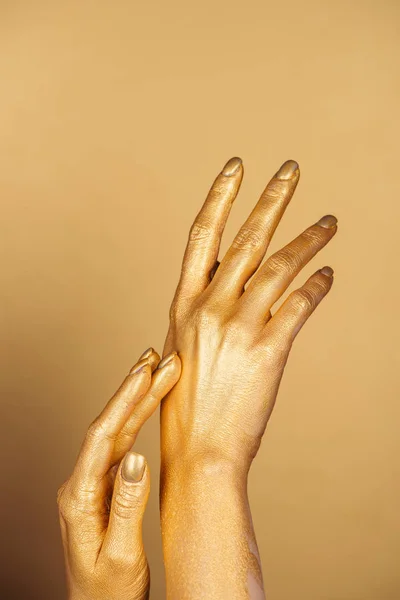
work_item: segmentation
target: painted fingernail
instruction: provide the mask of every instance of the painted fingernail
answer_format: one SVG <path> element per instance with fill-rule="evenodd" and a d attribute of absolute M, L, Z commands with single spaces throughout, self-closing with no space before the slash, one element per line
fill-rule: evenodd
<path fill-rule="evenodd" d="M 121 474 L 124 479 L 130 482 L 139 482 L 143 477 L 144 472 L 146 464 L 145 458 L 141 455 L 134 452 L 129 452 L 125 455 L 122 467 Z"/>
<path fill-rule="evenodd" d="M 324 266 L 324 267 L 320 269 L 320 272 L 325 275 L 329 277 L 332 277 L 334 272 L 332 268 L 329 266 Z"/>
<path fill-rule="evenodd" d="M 148 364 L 149 364 L 147 360 L 148 359 L 142 359 L 135 365 L 132 368 L 129 373 L 130 375 L 139 373 L 140 372 L 145 369 Z"/>
<path fill-rule="evenodd" d="M 275 175 L 276 178 L 282 180 L 288 180 L 294 177 L 296 173 L 299 169 L 299 166 L 297 162 L 293 160 L 287 160 L 280 168 L 276 174 Z"/>
<path fill-rule="evenodd" d="M 160 362 L 157 368 L 160 369 L 161 369 L 172 361 L 177 354 L 177 353 L 178 352 L 174 351 L 164 357 Z"/>
<path fill-rule="evenodd" d="M 226 163 L 222 171 L 222 174 L 226 176 L 231 176 L 237 172 L 242 162 L 241 158 L 237 157 L 233 157 Z"/>
<path fill-rule="evenodd" d="M 141 360 L 149 357 L 154 351 L 155 350 L 151 347 L 149 347 L 139 358 L 139 360 Z"/>
<path fill-rule="evenodd" d="M 337 219 L 335 216 L 331 215 L 324 215 L 316 224 L 324 228 L 333 228 L 337 223 Z"/>

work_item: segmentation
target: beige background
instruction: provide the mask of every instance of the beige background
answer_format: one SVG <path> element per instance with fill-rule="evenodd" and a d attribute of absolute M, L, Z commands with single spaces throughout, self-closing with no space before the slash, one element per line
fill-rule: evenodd
<path fill-rule="evenodd" d="M 52 600 L 65 598 L 62 555 L 57 521 L 56 490 L 71 471 L 85 430 L 138 356 L 150 344 L 161 350 L 166 331 L 169 304 L 177 281 L 188 229 L 216 174 L 232 155 L 244 160 L 245 178 L 224 238 L 223 250 L 251 209 L 269 178 L 286 158 L 297 159 L 302 169 L 301 183 L 272 243 L 273 252 L 327 212 L 338 216 L 340 230 L 330 245 L 297 277 L 296 288 L 317 268 L 329 263 L 335 269 L 335 286 L 297 339 L 283 379 L 277 405 L 251 474 L 250 494 L 269 600 L 400 600 L 399 553 L 400 549 L 399 370 L 398 330 L 399 122 L 399 3 L 392 1 L 215 2 L 43 1 L 0 2 L 0 128 L 2 404 L 1 463 L 1 599 Z M 146 519 L 146 544 L 152 568 L 152 598 L 164 598 L 164 589 L 157 506 L 158 416 L 154 416 L 141 434 L 136 448 L 147 456 L 152 470 L 153 491 Z"/>

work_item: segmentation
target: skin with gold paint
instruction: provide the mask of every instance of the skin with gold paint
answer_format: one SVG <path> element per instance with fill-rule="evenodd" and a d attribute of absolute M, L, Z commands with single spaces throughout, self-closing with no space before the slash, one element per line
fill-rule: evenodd
<path fill-rule="evenodd" d="M 288 296 L 271 316 L 271 309 L 306 264 L 330 241 L 337 231 L 337 219 L 332 215 L 322 216 L 280 250 L 270 256 L 262 263 L 272 237 L 295 191 L 300 175 L 298 163 L 291 160 L 285 162 L 265 187 L 256 205 L 223 258 L 218 260 L 221 237 L 231 206 L 238 193 L 244 173 L 241 158 L 233 157 L 213 182 L 205 202 L 191 228 L 182 266 L 181 276 L 170 310 L 170 325 L 164 348 L 164 354 L 176 349 L 182 361 L 182 376 L 161 404 L 161 447 L 162 451 L 160 507 L 168 600 L 264 599 L 262 573 L 247 495 L 247 481 L 249 469 L 258 449 L 275 401 L 286 362 L 296 335 L 333 285 L 333 270 L 327 266 L 319 269 Z"/>
<path fill-rule="evenodd" d="M 181 364 L 176 352 L 169 353 L 160 363 L 160 356 L 150 347 L 139 359 L 101 413 L 90 425 L 83 443 L 73 472 L 58 490 L 58 500 L 60 523 L 64 553 L 69 600 L 144 600 L 149 598 L 149 570 L 142 539 L 142 522 L 150 487 L 150 476 L 145 457 L 131 450 L 139 431 L 144 423 L 156 409 L 164 395 L 168 393 L 180 376 Z"/>

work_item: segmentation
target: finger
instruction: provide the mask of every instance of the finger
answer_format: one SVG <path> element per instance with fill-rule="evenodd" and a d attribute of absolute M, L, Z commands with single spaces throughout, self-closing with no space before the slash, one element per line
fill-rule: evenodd
<path fill-rule="evenodd" d="M 222 233 L 233 202 L 239 190 L 243 176 L 243 167 L 241 159 L 233 156 L 227 163 L 212 185 L 206 199 L 191 228 L 183 260 L 181 275 L 174 302 L 195 296 L 205 289 L 210 281 L 210 272 L 213 267 L 218 256 Z"/>
<path fill-rule="evenodd" d="M 130 450 L 125 456 L 120 466 L 116 477 L 110 510 L 108 526 L 101 551 L 121 564 L 125 563 L 131 567 L 137 557 L 143 555 L 142 528 L 142 523 L 150 488 L 150 479 L 149 470 L 144 456 Z"/>
<path fill-rule="evenodd" d="M 154 412 L 162 400 L 179 380 L 181 372 L 181 362 L 179 357 L 175 351 L 166 356 L 159 364 L 157 369 L 154 371 L 151 384 L 149 389 L 145 395 L 137 405 L 134 411 L 124 425 L 116 441 L 113 455 L 112 462 L 116 462 L 120 460 L 133 444 L 142 426 Z"/>
<path fill-rule="evenodd" d="M 319 304 L 329 291 L 333 283 L 333 268 L 326 266 L 313 274 L 305 283 L 302 287 L 292 292 L 271 319 L 269 320 L 264 329 L 264 333 L 265 337 L 280 345 L 280 347 L 289 349 L 294 339 L 304 324 Z"/>
<path fill-rule="evenodd" d="M 99 484 L 111 467 L 115 441 L 120 431 L 136 405 L 144 396 L 150 386 L 151 380 L 151 368 L 147 359 L 142 359 L 133 367 L 117 391 L 109 401 L 98 417 L 93 421 L 88 430 L 83 443 L 73 472 L 70 479 L 72 490 L 94 503 L 103 501 L 104 490 Z"/>
<path fill-rule="evenodd" d="M 102 412 L 93 422 L 89 428 L 81 448 L 73 473 L 66 483 L 60 496 L 60 513 L 68 526 L 69 536 L 79 544 L 86 543 L 85 548 L 89 549 L 88 543 L 95 547 L 99 540 L 108 518 L 106 501 L 109 494 L 111 481 L 109 474 L 112 466 L 111 459 L 117 434 L 127 419 L 136 402 L 142 398 L 149 387 L 151 379 L 151 368 L 148 360 L 151 355 L 156 354 L 151 348 L 145 354 L 148 358 L 139 360 L 134 366 L 118 390 L 106 405 Z"/>
<path fill-rule="evenodd" d="M 296 188 L 300 174 L 298 165 L 295 161 L 289 160 L 284 163 L 265 188 L 257 204 L 244 224 L 239 231 L 223 259 L 212 281 L 212 289 L 219 297 L 232 298 L 238 298 L 243 292 L 244 285 L 259 266 L 264 256 L 276 228 Z"/>
<path fill-rule="evenodd" d="M 154 371 L 158 364 L 160 360 L 160 357 L 158 353 L 151 347 L 150 347 L 139 357 L 138 362 L 142 360 L 147 359 L 148 362 L 150 366 L 152 372 Z"/>
<path fill-rule="evenodd" d="M 239 300 L 239 310 L 250 315 L 252 319 L 265 320 L 266 315 L 272 306 L 282 295 L 302 268 L 330 241 L 337 231 L 337 219 L 332 215 L 325 215 L 318 222 L 307 229 L 282 249 L 270 256 L 264 264 L 258 271 Z"/>

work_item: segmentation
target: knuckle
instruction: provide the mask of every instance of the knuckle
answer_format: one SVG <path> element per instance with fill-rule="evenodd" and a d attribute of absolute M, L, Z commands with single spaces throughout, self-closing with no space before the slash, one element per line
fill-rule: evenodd
<path fill-rule="evenodd" d="M 121 544 L 115 543 L 113 544 L 107 544 L 105 552 L 111 564 L 114 571 L 124 575 L 128 573 L 130 577 L 136 584 L 137 589 L 139 590 L 141 581 L 144 576 L 143 571 L 147 572 L 144 567 L 147 562 L 144 556 L 141 558 L 141 550 L 134 544 L 128 547 L 127 546 L 121 547 Z M 144 582 L 142 587 L 146 588 L 147 587 Z M 135 598 L 143 597 L 139 595 L 137 597 L 135 593 Z"/>
<path fill-rule="evenodd" d="M 267 359 L 269 361 L 270 361 L 276 358 L 276 345 L 274 344 L 270 341 L 266 342 L 268 343 L 263 344 L 262 348 L 263 354 Z"/>
<path fill-rule="evenodd" d="M 175 298 L 172 303 L 169 310 L 169 317 L 170 323 L 174 328 L 188 313 L 188 312 L 192 310 L 193 302 L 193 296 L 185 295 L 181 286 L 179 284 Z"/>
<path fill-rule="evenodd" d="M 244 325 L 240 317 L 236 316 L 234 318 L 228 320 L 225 324 L 225 337 L 229 344 L 236 344 L 237 340 L 240 340 L 244 347 L 247 345 L 247 338 L 246 333 L 247 329 L 242 325 Z"/>
<path fill-rule="evenodd" d="M 71 501 L 70 497 L 62 493 L 58 501 L 58 507 L 59 513 L 63 518 L 66 522 L 70 523 L 74 521 L 76 516 L 76 512 Z"/>
<path fill-rule="evenodd" d="M 189 242 L 196 242 L 210 239 L 212 235 L 212 229 L 210 223 L 206 222 L 207 221 L 196 220 L 192 225 L 189 231 Z"/>
<path fill-rule="evenodd" d="M 193 312 L 193 321 L 197 329 L 201 329 L 210 327 L 217 322 L 218 318 L 216 310 L 210 305 L 205 305 L 198 309 Z"/>
<path fill-rule="evenodd" d="M 267 268 L 269 272 L 276 274 L 280 274 L 282 271 L 292 273 L 297 271 L 300 267 L 302 263 L 300 254 L 292 247 L 289 246 L 272 255 L 267 262 Z"/>
<path fill-rule="evenodd" d="M 307 312 L 312 311 L 315 307 L 317 303 L 317 297 L 316 293 L 314 289 L 310 287 L 306 288 L 302 288 L 298 290 L 293 293 L 293 301 L 296 307 L 301 311 Z"/>
<path fill-rule="evenodd" d="M 90 439 L 93 439 L 99 437 L 102 431 L 102 428 L 99 421 L 98 417 L 96 417 L 90 424 L 87 430 L 86 437 Z"/>
<path fill-rule="evenodd" d="M 249 227 L 244 227 L 239 231 L 234 240 L 232 246 L 237 249 L 242 250 L 252 250 L 252 251 L 260 249 L 263 245 L 263 238 L 260 232 L 254 227 L 247 226 Z"/>
<path fill-rule="evenodd" d="M 91 518 L 96 514 L 97 510 L 91 501 L 94 491 L 93 489 L 86 489 L 73 483 L 72 479 L 67 481 L 64 487 L 62 486 L 58 492 L 57 499 L 59 513 L 68 524 L 79 522 L 87 518 Z"/>
<path fill-rule="evenodd" d="M 282 336 L 279 340 L 273 339 L 269 339 L 262 347 L 263 356 L 267 359 L 268 363 L 273 364 L 280 363 L 283 359 L 287 352 L 287 346 L 286 337 Z"/>
<path fill-rule="evenodd" d="M 325 239 L 324 232 L 328 231 L 320 227 L 318 231 L 315 227 L 313 227 L 306 230 L 302 233 L 302 237 L 309 245 L 318 247 L 322 245 Z"/>
<path fill-rule="evenodd" d="M 67 481 L 66 481 L 58 488 L 57 493 L 56 499 L 58 506 L 60 506 L 62 501 L 62 498 L 64 494 L 67 483 Z"/>
<path fill-rule="evenodd" d="M 111 435 L 107 430 L 104 423 L 100 417 L 96 417 L 89 426 L 87 432 L 86 437 L 89 441 L 107 438 L 112 440 L 115 439 L 115 436 Z"/>
<path fill-rule="evenodd" d="M 113 510 L 114 514 L 123 519 L 127 519 L 132 516 L 133 508 L 137 501 L 136 495 L 132 493 L 123 485 L 114 499 L 113 506 Z"/>
<path fill-rule="evenodd" d="M 253 328 L 249 326 L 249 320 L 247 315 L 239 312 L 238 312 L 230 318 L 227 318 L 224 323 L 224 329 L 228 338 L 230 343 L 238 341 L 240 346 L 249 347 L 252 345 L 254 337 L 254 332 Z"/>
<path fill-rule="evenodd" d="M 130 555 L 128 551 L 122 551 L 119 544 L 107 544 L 106 551 L 107 558 L 112 564 L 113 570 L 119 572 L 119 571 L 123 572 L 127 570 L 126 569 L 131 559 Z"/>
<path fill-rule="evenodd" d="M 169 312 L 169 316 L 171 320 L 177 319 L 181 314 L 185 312 L 188 303 L 186 298 L 183 292 L 182 283 L 182 277 L 177 287 L 175 295 L 170 306 Z"/>

